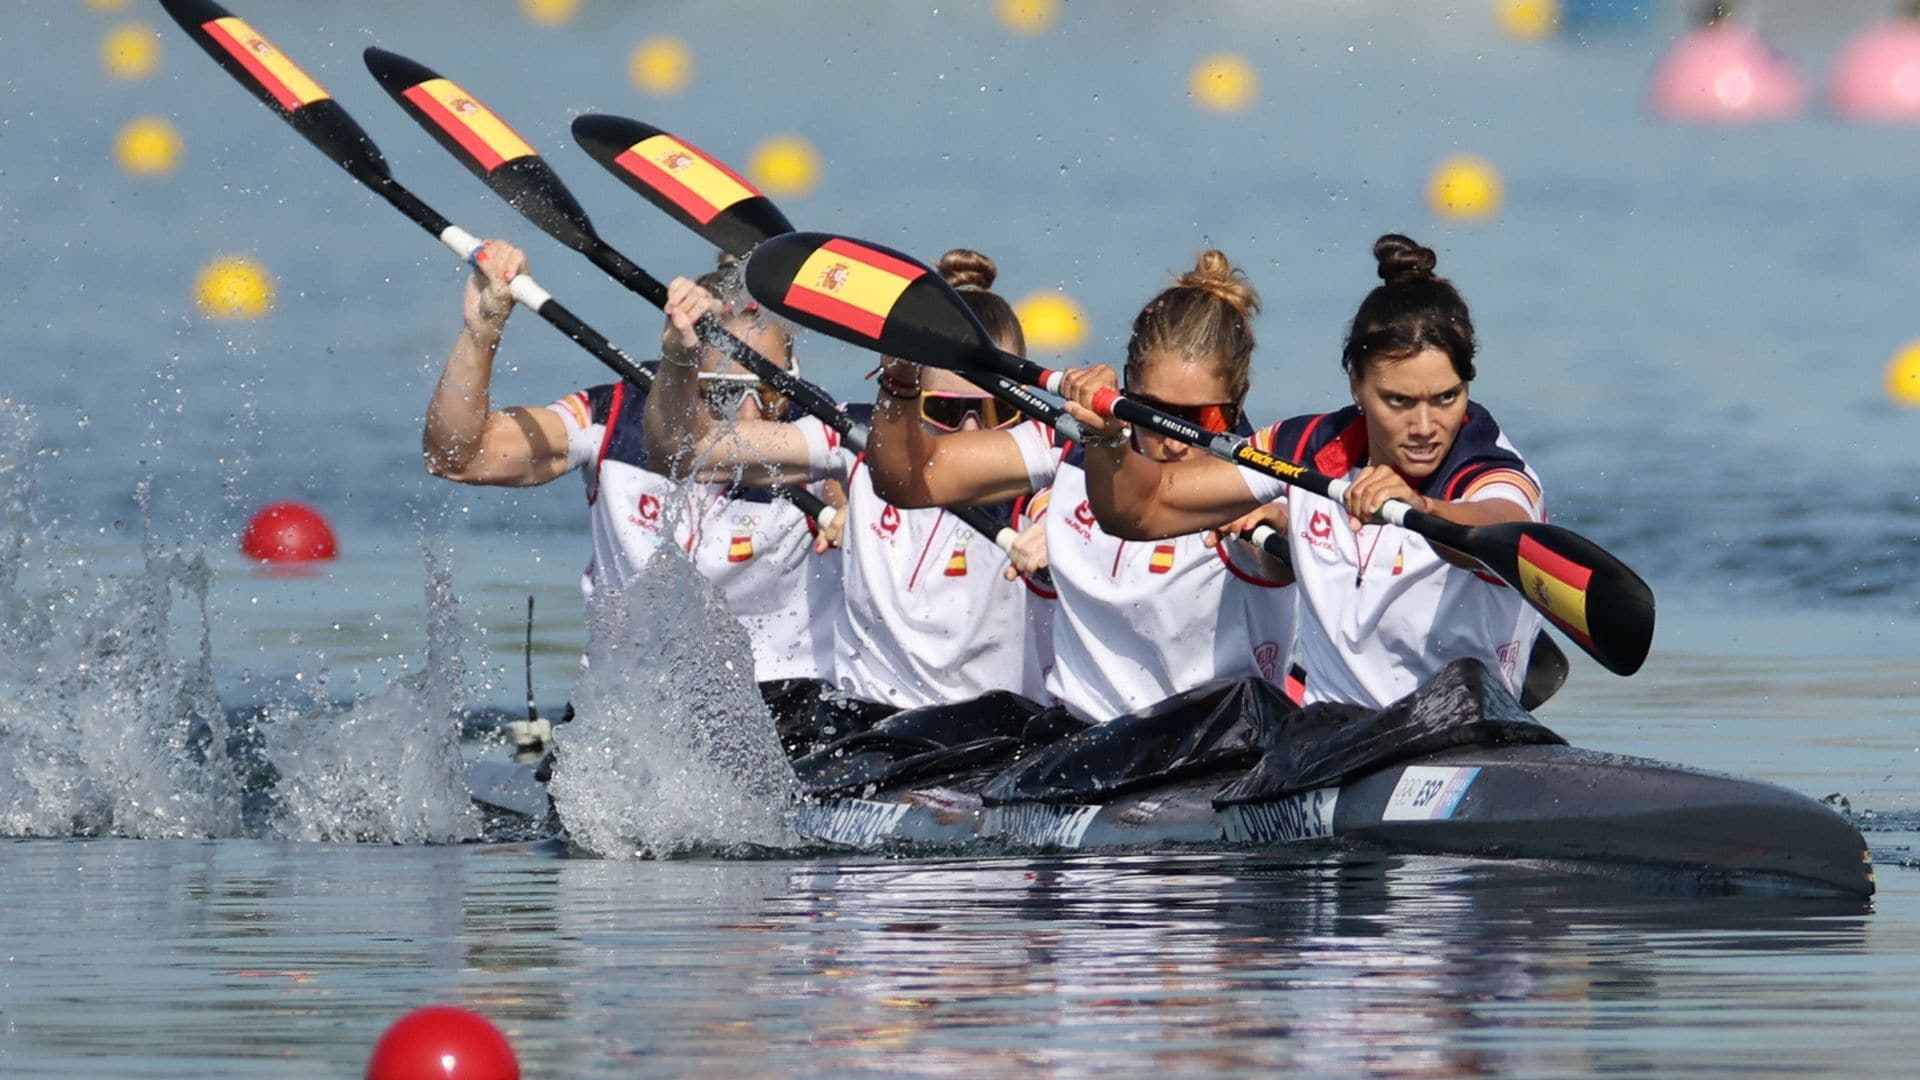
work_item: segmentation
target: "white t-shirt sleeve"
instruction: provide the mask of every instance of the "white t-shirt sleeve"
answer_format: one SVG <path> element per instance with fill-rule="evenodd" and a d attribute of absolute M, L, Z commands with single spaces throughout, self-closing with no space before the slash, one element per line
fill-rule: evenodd
<path fill-rule="evenodd" d="M 1254 499 L 1263 504 L 1281 500 L 1287 496 L 1290 487 L 1285 482 L 1268 473 L 1243 466 L 1237 466 L 1240 476 Z M 1275 424 L 1256 433 L 1249 441 L 1257 448 L 1271 453 L 1279 432 L 1279 425 Z"/>
<path fill-rule="evenodd" d="M 1025 421 L 1008 431 L 1020 453 L 1027 472 L 1030 486 L 1036 491 L 1051 485 L 1059 465 L 1060 455 L 1052 428 L 1038 421 Z"/>
<path fill-rule="evenodd" d="M 1492 470 L 1474 479 L 1464 490 L 1457 501 L 1466 502 L 1501 500 L 1511 502 L 1526 511 L 1530 520 L 1537 522 L 1544 520 L 1543 501 L 1538 483 L 1527 473 L 1514 469 L 1501 468 Z"/>
<path fill-rule="evenodd" d="M 592 407 L 587 391 L 582 390 L 569 395 L 546 407 L 561 418 L 566 427 L 568 444 L 567 466 L 570 471 L 592 463 L 598 455 L 604 434 L 604 426 L 593 422 Z"/>
<path fill-rule="evenodd" d="M 845 482 L 850 476 L 857 458 L 853 449 L 845 444 L 840 433 L 812 415 L 794 421 L 792 426 L 802 434 L 807 444 L 809 477 L 813 479 L 835 478 Z"/>

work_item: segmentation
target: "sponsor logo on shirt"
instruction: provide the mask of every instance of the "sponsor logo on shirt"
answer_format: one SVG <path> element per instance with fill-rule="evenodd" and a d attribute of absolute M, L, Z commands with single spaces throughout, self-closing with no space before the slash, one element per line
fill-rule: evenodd
<path fill-rule="evenodd" d="M 659 531 L 662 506 L 660 498 L 652 493 L 643 493 L 637 501 L 636 513 L 628 516 L 630 523 L 646 530 L 655 532 Z"/>
<path fill-rule="evenodd" d="M 891 504 L 886 504 L 883 509 L 879 521 L 870 527 L 874 535 L 891 542 L 899 527 L 901 519 L 899 510 Z"/>
<path fill-rule="evenodd" d="M 1091 539 L 1093 528 L 1097 521 L 1096 517 L 1091 509 L 1090 501 L 1083 499 L 1075 509 L 1068 523 L 1070 527 L 1084 538 Z"/>
<path fill-rule="evenodd" d="M 1500 644 L 1495 650 L 1504 681 L 1510 686 L 1514 685 L 1517 667 L 1521 653 L 1521 642 L 1512 641 Z"/>
<path fill-rule="evenodd" d="M 1256 645 L 1253 652 L 1255 662 L 1263 680 L 1271 683 L 1276 681 L 1279 647 L 1276 641 L 1265 641 Z"/>
<path fill-rule="evenodd" d="M 1333 523 L 1330 515 L 1321 510 L 1315 510 L 1312 514 L 1307 526 L 1300 534 L 1311 546 L 1331 552 L 1335 549 L 1332 539 Z"/>

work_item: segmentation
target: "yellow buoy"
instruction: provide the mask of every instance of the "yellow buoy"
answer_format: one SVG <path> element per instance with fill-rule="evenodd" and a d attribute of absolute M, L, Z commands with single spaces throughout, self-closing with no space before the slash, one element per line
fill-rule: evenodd
<path fill-rule="evenodd" d="M 1531 41 L 1546 38 L 1557 29 L 1560 16 L 1560 0 L 1497 0 L 1495 7 L 1495 21 L 1502 32 L 1515 39 Z"/>
<path fill-rule="evenodd" d="M 204 267 L 196 279 L 194 289 L 196 307 L 206 316 L 223 319 L 252 319 L 261 317 L 272 308 L 274 300 L 274 286 L 270 275 L 262 265 L 244 256 L 224 255 L 216 258 Z"/>
<path fill-rule="evenodd" d="M 767 139 L 756 148 L 749 161 L 748 170 L 752 179 L 769 195 L 804 195 L 810 192 L 818 182 L 820 162 L 817 152 L 807 141 L 797 136 L 782 135 Z"/>
<path fill-rule="evenodd" d="M 1072 298 L 1061 292 L 1049 291 L 1029 294 L 1014 307 L 1030 352 L 1066 352 L 1077 348 L 1085 342 L 1087 335 L 1087 318 L 1083 309 Z"/>
<path fill-rule="evenodd" d="M 1249 106 L 1258 94 L 1258 77 L 1252 66 L 1241 56 L 1223 53 L 1207 57 L 1194 67 L 1189 77 L 1189 94 L 1200 108 L 1217 112 L 1237 112 Z"/>
<path fill-rule="evenodd" d="M 1920 408 L 1920 339 L 1906 345 L 1897 352 L 1888 364 L 1885 375 L 1885 386 L 1888 396 L 1899 404 Z"/>
<path fill-rule="evenodd" d="M 110 31 L 102 42 L 100 59 L 104 69 L 113 78 L 132 81 L 148 78 L 157 71 L 161 58 L 160 39 L 154 27 L 145 23 L 134 22 L 121 24 Z"/>
<path fill-rule="evenodd" d="M 524 16 L 532 22 L 549 26 L 558 26 L 569 22 L 578 12 L 581 6 L 581 0 L 520 0 L 520 8 Z"/>
<path fill-rule="evenodd" d="M 180 134 L 166 118 L 149 116 L 136 119 L 122 127 L 115 139 L 114 152 L 116 161 L 123 172 L 133 176 L 146 177 L 164 176 L 174 171 L 182 155 L 183 146 Z"/>
<path fill-rule="evenodd" d="M 1441 218 L 1457 220 L 1481 220 L 1489 217 L 1497 211 L 1503 199 L 1503 187 L 1499 174 L 1489 162 L 1473 155 L 1458 155 L 1442 162 L 1433 173 L 1428 183 L 1428 201 L 1432 212 Z"/>
<path fill-rule="evenodd" d="M 655 36 L 642 41 L 632 52 L 629 62 L 629 80 L 641 90 L 658 95 L 674 95 L 683 91 L 692 80 L 695 65 L 692 51 L 682 40 L 669 36 Z"/>
<path fill-rule="evenodd" d="M 1059 12 L 1059 0 L 997 0 L 997 18 L 1002 25 L 1014 33 L 1026 36 L 1038 35 L 1049 29 L 1056 20 Z"/>

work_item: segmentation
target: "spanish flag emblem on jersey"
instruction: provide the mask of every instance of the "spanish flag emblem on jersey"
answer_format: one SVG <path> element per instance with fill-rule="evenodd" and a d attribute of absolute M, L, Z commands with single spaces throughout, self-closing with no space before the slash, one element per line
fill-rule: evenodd
<path fill-rule="evenodd" d="M 944 576 L 951 577 L 959 577 L 966 576 L 968 572 L 968 567 L 966 554 L 971 535 L 964 535 L 959 538 L 951 552 L 950 556 L 944 571 Z"/>
<path fill-rule="evenodd" d="M 634 144 L 615 159 L 615 163 L 653 190 L 662 194 L 699 223 L 707 224 L 727 208 L 762 194 L 737 173 L 697 149 L 662 132 Z"/>
<path fill-rule="evenodd" d="M 751 525 L 739 524 L 735 526 L 731 538 L 728 553 L 728 563 L 743 563 L 751 560 L 754 555 Z"/>
<path fill-rule="evenodd" d="M 228 16 L 208 21 L 202 28 L 209 38 L 230 56 L 284 109 L 289 113 L 330 96 L 318 83 L 242 19 Z"/>
<path fill-rule="evenodd" d="M 1153 574 L 1165 574 L 1170 572 L 1174 565 L 1175 545 L 1171 543 L 1162 543 L 1155 546 L 1150 558 L 1149 572 Z"/>
<path fill-rule="evenodd" d="M 1523 536 L 1519 541 L 1517 553 L 1518 576 L 1527 595 L 1536 600 L 1557 625 L 1584 646 L 1592 648 L 1587 613 L 1587 588 L 1592 575 L 1592 569 L 1575 563 L 1552 551 L 1529 536 Z"/>
<path fill-rule="evenodd" d="M 488 172 L 511 160 L 535 155 L 533 148 L 496 114 L 449 80 L 437 77 L 408 88 L 404 95 L 424 116 L 449 135 Z"/>
<path fill-rule="evenodd" d="M 925 269 L 848 240 L 836 237 L 821 245 L 806 259 L 784 298 L 788 306 L 817 316 L 877 340 L 892 309 L 908 286 L 925 273 Z"/>

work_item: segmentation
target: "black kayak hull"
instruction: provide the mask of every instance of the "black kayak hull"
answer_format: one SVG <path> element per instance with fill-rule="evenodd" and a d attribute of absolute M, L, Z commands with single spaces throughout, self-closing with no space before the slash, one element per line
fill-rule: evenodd
<path fill-rule="evenodd" d="M 939 788 L 858 799 L 830 799 L 803 806 L 795 821 L 802 835 L 818 843 L 863 850 L 896 846 L 958 847 L 982 840 L 1049 849 L 1098 850 L 1180 845 L 1273 848 L 1315 844 L 1402 854 L 1429 854 L 1659 870 L 1687 876 L 1705 885 L 1870 896 L 1874 890 L 1873 869 L 1860 831 L 1832 809 L 1781 786 L 1560 744 L 1455 749 L 1396 764 L 1331 787 L 1215 809 L 1212 798 L 1227 777 L 1216 777 L 1151 789 L 1094 806 L 1029 802 L 986 807 L 970 792 Z"/>

